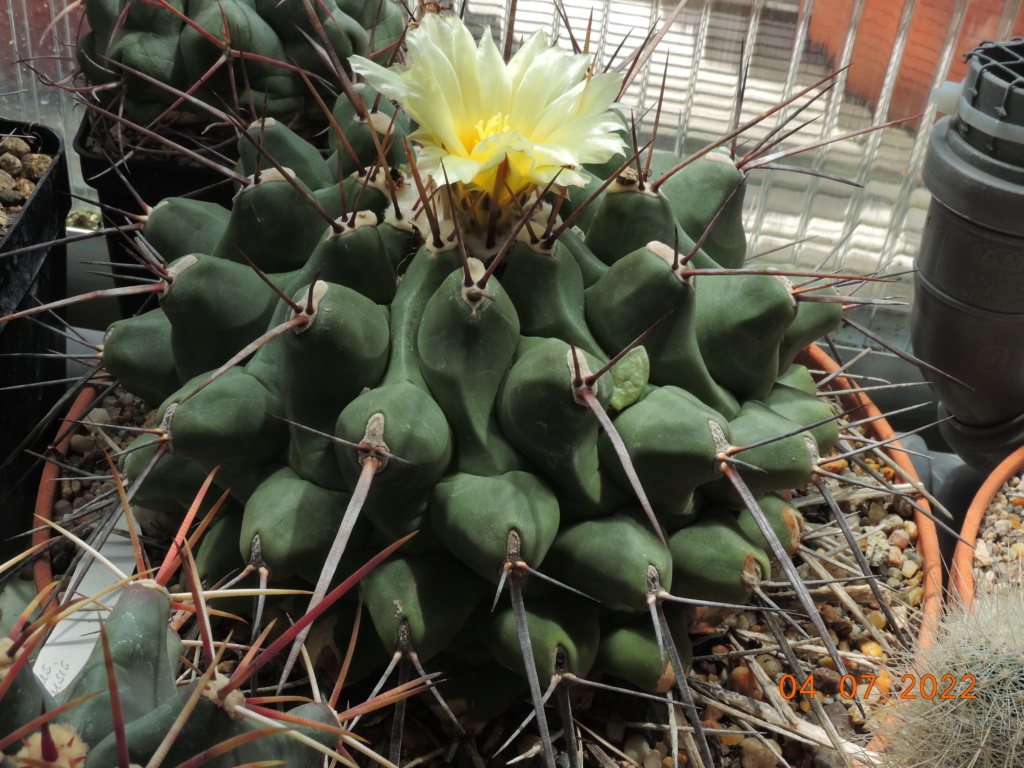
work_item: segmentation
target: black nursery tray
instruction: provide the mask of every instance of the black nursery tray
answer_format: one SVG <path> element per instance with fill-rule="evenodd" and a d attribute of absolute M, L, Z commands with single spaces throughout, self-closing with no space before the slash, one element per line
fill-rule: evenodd
<path fill-rule="evenodd" d="M 9 537 L 26 529 L 30 524 L 39 466 L 33 457 L 18 449 L 22 442 L 51 409 L 63 392 L 59 385 L 2 391 L 6 387 L 63 378 L 63 361 L 22 355 L 63 348 L 63 340 L 46 326 L 29 320 L 17 320 L 0 325 L 0 371 L 0 563 L 24 547 L 21 541 L 9 541 Z M 0 136 L 14 135 L 35 137 L 30 143 L 33 151 L 51 155 L 52 162 L 0 242 L 0 317 L 35 305 L 63 298 L 66 292 L 66 247 L 48 244 L 64 236 L 66 218 L 70 208 L 69 182 L 64 141 L 58 133 L 39 124 L 0 119 Z M 44 434 L 27 447 L 36 451 L 43 449 L 48 436 Z M 7 254 L 37 244 L 41 246 L 33 251 L 12 255 Z"/>

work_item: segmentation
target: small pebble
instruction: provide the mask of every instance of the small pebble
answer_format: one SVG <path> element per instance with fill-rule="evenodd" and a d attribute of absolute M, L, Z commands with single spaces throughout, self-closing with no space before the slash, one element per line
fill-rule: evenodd
<path fill-rule="evenodd" d="M 111 421 L 111 417 L 108 411 L 103 408 L 95 408 L 90 411 L 86 420 L 92 422 L 99 424 L 109 424 Z"/>
<path fill-rule="evenodd" d="M 65 499 L 60 499 L 54 503 L 54 510 L 55 520 L 58 522 L 71 513 L 73 510 L 71 503 Z"/>
<path fill-rule="evenodd" d="M 905 560 L 902 549 L 896 546 L 889 546 L 888 564 L 893 567 L 900 567 L 904 564 Z"/>
<path fill-rule="evenodd" d="M 22 158 L 31 152 L 31 146 L 23 139 L 14 136 L 0 139 L 0 151 L 8 152 L 19 158 Z"/>
<path fill-rule="evenodd" d="M 25 154 L 21 159 L 22 160 L 24 176 L 34 181 L 38 181 L 52 162 L 52 158 L 48 155 L 35 153 Z"/>
<path fill-rule="evenodd" d="M 923 588 L 919 586 L 916 586 L 906 591 L 905 600 L 907 604 L 912 607 L 918 606 L 921 602 L 923 598 L 924 592 Z"/>
<path fill-rule="evenodd" d="M 841 676 L 834 670 L 830 668 L 819 666 L 812 670 L 815 689 L 820 692 L 827 695 L 832 695 L 838 692 Z"/>
<path fill-rule="evenodd" d="M 745 737 L 741 733 L 736 735 L 723 735 L 720 737 L 721 743 L 725 746 L 733 746 L 741 744 Z M 731 725 L 728 729 L 736 731 L 740 730 L 739 726 L 735 725 Z"/>
<path fill-rule="evenodd" d="M 10 152 L 0 155 L 0 169 L 13 176 L 17 176 L 21 172 L 22 164 L 19 158 Z"/>
<path fill-rule="evenodd" d="M 879 610 L 871 610 L 866 613 L 866 617 L 876 628 L 880 629 L 886 626 L 887 620 L 884 614 Z"/>
<path fill-rule="evenodd" d="M 742 768 L 773 768 L 779 764 L 779 755 L 781 751 L 777 752 L 759 739 L 752 737 L 747 737 L 740 743 Z"/>
<path fill-rule="evenodd" d="M 902 529 L 904 521 L 902 518 L 894 514 L 888 514 L 883 518 L 879 524 L 884 532 L 888 534 L 898 529 Z"/>
<path fill-rule="evenodd" d="M 912 542 L 917 540 L 918 536 L 918 528 L 916 523 L 912 520 L 906 520 L 903 524 L 904 531 L 908 534 Z"/>
<path fill-rule="evenodd" d="M 902 574 L 907 578 L 912 577 L 917 571 L 919 567 L 917 563 L 912 560 L 908 559 L 904 564 L 902 568 Z"/>
<path fill-rule="evenodd" d="M 22 198 L 27 200 L 31 195 L 35 188 L 35 183 L 25 178 L 20 178 L 15 181 L 15 188 Z"/>
<path fill-rule="evenodd" d="M 1018 559 L 1024 559 L 1024 542 L 1017 542 L 1012 545 L 1011 549 L 1015 554 Z"/>
<path fill-rule="evenodd" d="M 648 754 L 652 751 L 650 745 L 645 737 L 640 734 L 632 734 L 624 743 L 622 750 L 629 758 L 642 765 Z"/>
<path fill-rule="evenodd" d="M 872 502 L 869 508 L 867 517 L 872 524 L 877 525 L 886 517 L 888 513 L 886 507 L 877 502 Z"/>
<path fill-rule="evenodd" d="M 770 678 L 782 671 L 782 664 L 776 657 L 770 654 L 762 654 L 755 659 Z"/>
<path fill-rule="evenodd" d="M 763 699 L 763 692 L 754 675 L 748 666 L 742 665 L 734 668 L 729 672 L 727 685 L 731 690 L 759 701 Z"/>
<path fill-rule="evenodd" d="M 867 537 L 867 542 L 865 550 L 865 557 L 872 566 L 876 568 L 882 568 L 887 564 L 890 548 L 886 534 L 879 530 L 876 530 Z"/>
<path fill-rule="evenodd" d="M 72 452 L 79 455 L 84 455 L 94 447 L 95 443 L 93 438 L 90 435 L 76 434 L 70 438 L 69 443 Z"/>
<path fill-rule="evenodd" d="M 662 762 L 663 756 L 660 751 L 652 749 L 645 757 L 642 764 L 644 768 L 660 768 Z"/>
<path fill-rule="evenodd" d="M 982 539 L 976 542 L 974 553 L 974 563 L 976 567 L 989 567 L 992 563 L 992 558 L 987 545 Z"/>
<path fill-rule="evenodd" d="M 902 527 L 891 532 L 888 539 L 891 546 L 895 547 L 901 550 L 906 549 L 909 545 L 911 540 L 907 531 Z"/>
<path fill-rule="evenodd" d="M 868 656 L 879 658 L 884 658 L 884 651 L 878 643 L 872 640 L 868 640 L 860 645 L 859 648 L 860 652 Z"/>

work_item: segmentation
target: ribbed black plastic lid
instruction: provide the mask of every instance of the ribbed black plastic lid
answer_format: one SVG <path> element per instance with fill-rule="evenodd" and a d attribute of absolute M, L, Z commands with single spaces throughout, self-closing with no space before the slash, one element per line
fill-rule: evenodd
<path fill-rule="evenodd" d="M 962 112 L 956 117 L 955 128 L 967 144 L 986 155 L 1009 164 L 1024 167 L 1024 38 L 1017 37 L 1005 42 L 985 42 L 964 56 L 970 66 L 963 82 L 962 96 L 975 111 L 971 116 Z M 984 124 L 989 120 L 995 120 L 989 125 Z"/>

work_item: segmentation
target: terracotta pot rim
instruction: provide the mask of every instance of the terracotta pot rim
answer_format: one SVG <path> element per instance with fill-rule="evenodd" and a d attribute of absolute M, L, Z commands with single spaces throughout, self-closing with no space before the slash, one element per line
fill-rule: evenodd
<path fill-rule="evenodd" d="M 70 446 L 70 440 L 81 427 L 73 421 L 80 420 L 87 410 L 95 406 L 96 396 L 110 385 L 104 383 L 88 382 L 76 397 L 61 423 L 56 440 L 47 453 L 65 454 Z M 60 492 L 60 467 L 52 462 L 45 462 L 39 484 L 34 511 L 36 523 L 44 523 L 52 520 L 52 510 Z M 50 556 L 48 551 L 37 558 L 33 566 L 33 576 L 38 593 L 53 581 Z M 52 531 L 44 524 L 32 534 L 32 546 L 40 545 L 52 538 Z"/>
<path fill-rule="evenodd" d="M 914 547 L 923 559 L 921 584 L 925 592 L 920 606 L 921 622 L 918 638 L 918 647 L 928 648 L 934 641 L 936 627 L 942 613 L 943 603 L 942 562 L 938 542 L 936 526 L 932 520 L 920 511 L 915 511 L 914 520 L 918 528 L 918 539 Z M 857 418 L 881 417 L 881 413 L 871 400 L 861 393 L 841 392 L 855 387 L 844 377 L 837 377 L 830 382 L 846 408 L 861 406 L 862 410 L 858 411 Z M 803 350 L 798 360 L 831 373 L 838 370 L 838 366 L 824 350 L 812 344 Z M 905 472 L 916 481 L 920 481 L 907 454 L 899 449 L 899 441 L 893 441 L 884 449 L 888 456 Z M 885 418 L 878 418 L 869 425 L 881 440 L 894 439 L 895 433 Z M 880 737 L 874 736 L 865 748 L 871 752 L 883 752 L 886 744 Z M 930 506 L 925 498 L 917 498 L 916 503 L 930 513 Z M 887 718 L 888 723 L 895 717 L 895 713 L 890 713 Z"/>
<path fill-rule="evenodd" d="M 919 529 L 916 550 L 924 560 L 921 583 L 924 590 L 924 596 L 921 603 L 922 631 L 919 639 L 922 643 L 930 644 L 932 628 L 941 615 L 943 603 L 942 564 L 937 535 L 937 530 L 933 520 L 916 510 L 913 520 Z M 847 407 L 863 406 L 856 418 L 877 418 L 870 424 L 880 439 L 887 440 L 896 437 L 894 432 L 879 410 L 869 398 L 861 393 L 838 393 Z M 916 471 L 906 453 L 901 450 L 899 442 L 895 441 L 884 448 L 888 456 L 909 476 L 919 482 Z M 810 345 L 803 352 L 814 364 L 829 373 L 838 370 L 838 366 L 826 352 L 816 345 Z M 846 377 L 837 377 L 831 382 L 836 390 L 851 389 L 855 386 Z M 915 502 L 930 514 L 930 505 L 926 499 L 918 498 Z"/>
<path fill-rule="evenodd" d="M 949 602 L 966 607 L 972 604 L 975 589 L 973 570 L 974 547 L 981 522 L 989 508 L 993 499 L 1007 481 L 1017 474 L 1024 465 L 1024 445 L 1005 458 L 992 472 L 979 489 L 971 503 L 961 527 L 960 534 L 963 540 L 957 543 L 950 568 L 949 579 Z"/>

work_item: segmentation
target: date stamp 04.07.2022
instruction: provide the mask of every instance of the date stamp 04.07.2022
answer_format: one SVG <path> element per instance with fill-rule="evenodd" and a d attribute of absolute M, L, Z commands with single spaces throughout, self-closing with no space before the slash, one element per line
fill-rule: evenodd
<path fill-rule="evenodd" d="M 914 699 L 919 698 L 932 699 L 937 697 L 941 699 L 973 699 L 978 697 L 971 692 L 976 683 L 975 676 L 966 673 L 958 679 L 954 675 L 946 674 L 938 678 L 927 673 L 919 678 L 912 674 L 906 674 L 901 677 L 898 698 L 903 699 Z M 877 676 L 870 674 L 851 675 L 847 674 L 840 677 L 837 694 L 844 699 L 852 699 L 859 693 L 861 697 L 867 698 L 874 686 Z M 814 674 L 810 675 L 801 682 L 793 674 L 785 674 L 779 680 L 779 691 L 784 698 L 791 699 L 800 694 L 812 696 L 819 692 L 815 686 Z"/>

